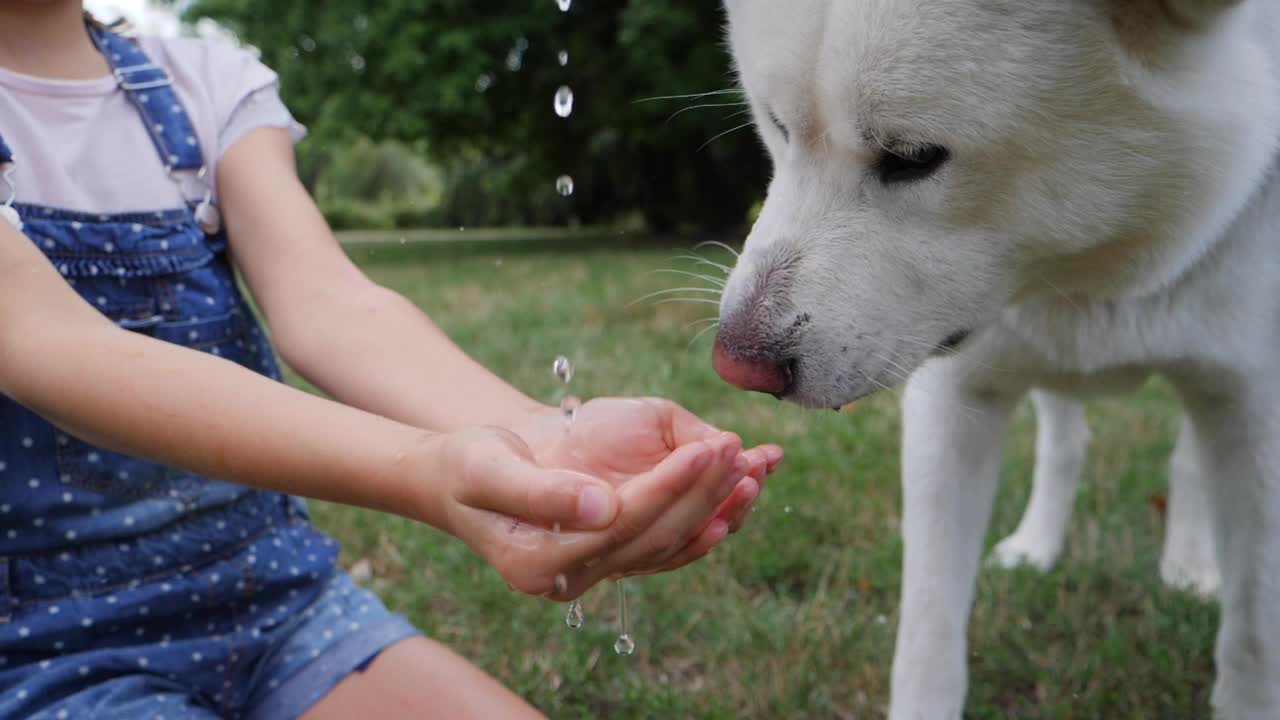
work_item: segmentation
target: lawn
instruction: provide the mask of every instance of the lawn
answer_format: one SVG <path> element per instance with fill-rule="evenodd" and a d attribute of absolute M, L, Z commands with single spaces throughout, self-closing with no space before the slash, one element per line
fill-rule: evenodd
<path fill-rule="evenodd" d="M 900 575 L 898 395 L 884 392 L 847 413 L 811 412 L 727 388 L 709 368 L 709 336 L 690 344 L 701 319 L 715 314 L 712 304 L 629 304 L 649 292 L 686 284 L 656 268 L 698 269 L 690 261 L 671 259 L 685 250 L 626 235 L 471 235 L 465 243 L 375 236 L 347 247 L 373 277 L 417 302 L 473 356 L 535 397 L 556 398 L 550 360 L 562 352 L 575 359 L 575 392 L 587 397 L 608 394 L 662 394 L 753 442 L 778 441 L 788 450 L 787 462 L 767 487 L 747 527 L 704 561 L 671 575 L 628 581 L 628 597 L 638 652 L 624 659 L 611 652 L 617 617 L 613 587 L 596 587 L 585 598 L 586 626 L 574 632 L 564 626 L 564 606 L 514 594 L 461 544 L 427 527 L 369 512 L 314 503 L 317 522 L 344 542 L 344 564 L 366 561 L 374 573 L 367 583 L 432 636 L 445 641 L 506 682 L 553 718 L 878 718 L 886 705 Z M 1051 575 L 984 569 L 979 581 L 972 624 L 968 718 L 1207 718 L 1216 606 L 1162 588 L 1156 570 L 1164 523 L 1151 496 L 1164 493 L 1164 469 L 1175 431 L 1175 401 L 1167 386 L 1156 381 L 1133 398 L 1090 405 L 1095 438 L 1063 560 Z M 988 545 L 1013 530 L 1028 493 L 1035 424 L 1027 406 L 1015 421 Z M 727 254 L 703 250 L 714 260 L 727 262 Z"/>

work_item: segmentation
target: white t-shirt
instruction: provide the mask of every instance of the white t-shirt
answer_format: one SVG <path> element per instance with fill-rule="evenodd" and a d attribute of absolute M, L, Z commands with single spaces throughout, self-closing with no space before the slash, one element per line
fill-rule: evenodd
<path fill-rule="evenodd" d="M 204 186 L 194 181 L 192 173 L 183 173 L 181 185 L 168 175 L 141 117 L 112 76 L 80 81 L 53 80 L 25 75 L 0 68 L 0 135 L 14 153 L 17 202 L 95 213 L 152 211 L 181 207 L 185 201 L 200 199 Z M 245 50 L 220 42 L 184 38 L 176 39 L 143 37 L 139 44 L 152 62 L 166 69 L 196 132 L 204 157 L 211 190 L 217 159 L 248 131 L 260 127 L 287 128 L 296 143 L 305 135 L 305 129 L 295 121 L 278 96 L 278 76 Z M 0 181 L 0 203 L 7 197 L 7 188 Z"/>

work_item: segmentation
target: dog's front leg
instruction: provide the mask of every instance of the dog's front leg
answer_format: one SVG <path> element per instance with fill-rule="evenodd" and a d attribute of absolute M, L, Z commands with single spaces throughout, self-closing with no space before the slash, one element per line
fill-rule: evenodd
<path fill-rule="evenodd" d="M 1215 533 L 1221 580 L 1222 611 L 1215 652 L 1217 676 L 1211 699 L 1216 717 L 1226 720 L 1273 720 L 1280 717 L 1280 392 L 1272 384 L 1257 381 L 1238 383 L 1238 389 L 1225 395 L 1212 395 L 1204 390 L 1208 382 L 1183 383 L 1181 387 L 1189 409 L 1189 439 L 1209 478 L 1206 487 Z"/>
<path fill-rule="evenodd" d="M 890 720 L 953 720 L 961 717 L 966 691 L 966 629 L 980 557 L 998 478 L 1004 435 L 1011 409 L 1024 390 L 975 386 L 958 357 L 929 362 L 911 378 L 904 395 L 903 481 L 904 487 L 903 529 L 905 552 L 900 617 L 892 676 Z"/>

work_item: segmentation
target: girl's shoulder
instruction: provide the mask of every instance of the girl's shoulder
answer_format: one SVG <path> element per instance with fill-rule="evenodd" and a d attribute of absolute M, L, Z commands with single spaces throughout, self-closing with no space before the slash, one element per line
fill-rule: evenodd
<path fill-rule="evenodd" d="M 154 63 L 163 67 L 169 72 L 177 86 L 196 97 L 210 100 L 216 108 L 259 89 L 278 84 L 277 74 L 260 61 L 255 53 L 230 41 L 216 38 L 142 36 L 134 39 Z"/>
<path fill-rule="evenodd" d="M 259 60 L 257 53 L 222 38 L 141 36 L 134 39 L 151 60 L 169 73 L 176 89 L 188 105 L 188 109 L 198 124 L 207 124 L 217 134 L 223 133 L 235 117 L 265 113 L 268 117 L 283 116 L 263 123 L 289 128 L 295 139 L 299 139 L 304 131 L 288 115 L 278 97 L 279 79 L 276 73 Z M 216 146 L 221 151 L 232 139 L 222 136 Z M 244 105 L 251 100 L 263 110 L 251 110 Z"/>

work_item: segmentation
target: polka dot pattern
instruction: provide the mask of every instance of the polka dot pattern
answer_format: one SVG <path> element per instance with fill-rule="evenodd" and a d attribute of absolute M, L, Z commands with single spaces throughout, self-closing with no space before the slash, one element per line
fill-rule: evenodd
<path fill-rule="evenodd" d="M 107 718 L 257 719 L 294 717 L 384 647 L 415 633 L 412 627 L 335 567 L 336 544 L 310 527 L 302 501 L 191 475 L 99 448 L 62 432 L 29 410 L 0 395 L 0 718 Z M 102 214 L 18 204 L 26 234 L 79 295 L 120 327 L 211 354 L 277 380 L 281 377 L 271 346 L 237 287 L 223 236 L 205 236 L 189 207 L 136 213 Z M 167 164 L 193 169 L 203 164 L 191 124 L 172 89 L 162 85 L 134 90 L 131 95 Z M 149 62 L 134 45 L 94 29 L 93 36 L 115 66 L 143 66 Z M 153 68 L 129 73 L 131 81 L 155 80 L 164 73 Z"/>
<path fill-rule="evenodd" d="M 128 565 L 102 566 L 100 547 L 79 548 L 64 560 L 56 556 L 21 561 L 11 571 L 16 580 L 9 599 L 10 622 L 0 624 L 0 717 L 56 718 L 64 709 L 70 717 L 132 718 L 147 703 L 168 703 L 171 718 L 274 718 L 295 716 L 384 647 L 417 633 L 406 620 L 387 611 L 378 598 L 335 568 L 337 544 L 312 528 L 289 500 L 275 495 L 274 508 L 250 515 L 244 502 L 220 514 L 184 523 L 177 548 L 167 531 L 140 536 L 133 545 L 166 560 L 160 575 L 138 581 L 139 571 Z M 251 538 L 246 544 L 225 536 L 205 558 L 190 547 L 217 533 L 219 522 L 225 528 L 247 527 Z M 90 590 L 84 577 L 106 575 L 111 589 Z"/>

